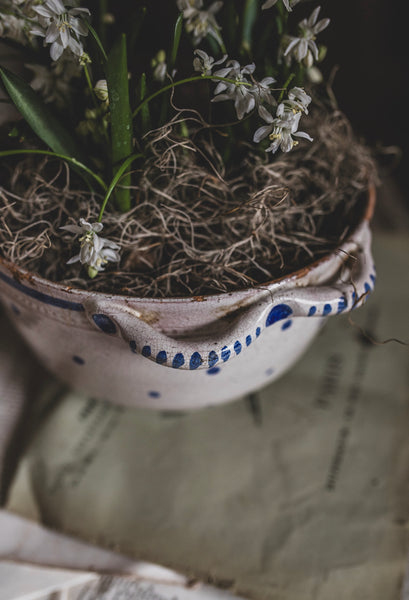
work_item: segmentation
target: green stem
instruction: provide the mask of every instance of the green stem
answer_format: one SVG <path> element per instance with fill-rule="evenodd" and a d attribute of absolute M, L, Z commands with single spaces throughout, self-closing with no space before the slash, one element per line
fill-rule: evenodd
<path fill-rule="evenodd" d="M 92 83 L 88 67 L 85 63 L 84 68 L 84 72 L 86 79 L 88 87 L 90 91 L 93 103 L 95 108 L 98 110 L 99 107 L 96 99 L 95 94 Z"/>
<path fill-rule="evenodd" d="M 101 115 L 101 108 L 98 103 L 92 83 L 88 67 L 85 63 L 84 67 L 84 71 L 88 86 L 91 94 L 94 107 L 96 111 L 96 115 L 100 117 Z M 109 142 L 109 138 L 108 133 L 106 129 L 102 123 L 101 131 L 108 144 Z"/>
<path fill-rule="evenodd" d="M 119 182 L 122 177 L 126 177 L 130 174 L 125 172 L 125 171 L 131 163 L 140 158 L 144 156 L 141 154 L 133 154 L 126 159 L 121 165 L 116 172 L 107 189 L 105 185 L 106 192 L 100 211 L 98 219 L 98 222 L 101 222 L 102 218 L 104 212 L 109 199 L 116 186 Z"/>
<path fill-rule="evenodd" d="M 122 161 L 127 159 L 131 155 L 133 147 L 133 140 L 132 121 L 129 94 L 128 67 L 126 34 L 121 34 L 109 53 L 106 69 L 106 75 L 109 98 L 112 161 L 113 177 L 117 173 Z M 129 188 L 131 184 L 131 180 L 129 176 L 124 182 L 124 186 L 116 190 L 116 201 L 119 209 L 123 212 L 130 211 L 131 201 Z"/>
<path fill-rule="evenodd" d="M 280 95 L 278 99 L 278 103 L 280 103 L 281 102 L 285 92 L 289 86 L 289 85 L 294 78 L 295 77 L 295 73 L 291 73 L 284 84 L 284 85 L 281 91 Z"/>
<path fill-rule="evenodd" d="M 238 81 L 216 76 L 202 76 L 197 76 L 183 79 L 163 87 L 144 99 L 135 109 L 132 114 L 132 118 L 135 118 L 145 104 L 149 103 L 151 100 L 165 92 L 180 85 L 192 82 L 205 80 L 224 81 L 228 83 L 232 83 L 236 85 L 243 85 L 249 87 L 251 87 L 252 84 L 248 82 L 238 82 Z"/>
<path fill-rule="evenodd" d="M 253 29 L 257 19 L 259 9 L 257 0 L 246 0 L 243 10 L 242 19 L 242 32 L 241 51 L 251 57 L 252 53 L 252 43 Z"/>
<path fill-rule="evenodd" d="M 279 27 L 281 27 L 281 31 L 278 32 L 281 36 L 285 31 L 287 27 L 288 17 L 288 12 L 281 1 L 275 6 L 277 6 L 278 12 L 278 18 L 280 22 Z"/>

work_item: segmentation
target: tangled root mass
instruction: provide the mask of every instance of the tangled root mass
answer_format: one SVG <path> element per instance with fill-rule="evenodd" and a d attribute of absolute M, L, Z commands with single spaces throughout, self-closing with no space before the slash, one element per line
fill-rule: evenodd
<path fill-rule="evenodd" d="M 80 217 L 96 221 L 102 200 L 94 193 L 79 191 L 71 185 L 69 168 L 63 163 L 45 160 L 39 165 L 28 159 L 20 163 L 11 175 L 7 187 L 0 187 L 1 251 L 4 257 L 39 275 L 56 282 L 85 289 L 144 297 L 186 296 L 232 291 L 264 283 L 302 267 L 337 247 L 345 238 L 364 209 L 368 185 L 376 180 L 375 166 L 369 150 L 355 139 L 348 122 L 340 112 L 334 112 L 324 118 L 311 117 L 309 128 L 315 143 L 302 142 L 291 153 L 261 158 L 248 149 L 246 158 L 231 171 L 226 172 L 208 137 L 201 145 L 176 135 L 178 120 L 150 134 L 148 144 L 150 157 L 141 172 L 136 172 L 134 189 L 135 207 L 126 214 L 115 212 L 113 204 L 105 211 L 103 235 L 121 245 L 121 263 L 110 265 L 92 281 L 87 277 L 85 268 L 78 264 L 66 265 L 66 261 L 79 251 L 78 242 L 59 228 L 68 223 L 77 222 Z"/>

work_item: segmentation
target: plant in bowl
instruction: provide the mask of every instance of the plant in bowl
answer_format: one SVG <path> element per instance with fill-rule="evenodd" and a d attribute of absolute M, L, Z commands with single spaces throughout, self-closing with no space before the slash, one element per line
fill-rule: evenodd
<path fill-rule="evenodd" d="M 1 298 L 20 331 L 50 369 L 77 388 L 121 403 L 174 408 L 196 407 L 229 400 L 262 386 L 284 372 L 302 353 L 328 316 L 362 304 L 375 282 L 368 225 L 374 201 L 375 168 L 369 150 L 356 139 L 345 116 L 338 111 L 322 65 L 327 49 L 321 41 L 331 25 L 319 6 L 302 0 L 146 1 L 125 2 L 58 0 L 0 0 L 0 36 L 20 56 L 19 74 L 3 65 L 0 70 L 5 102 L 12 102 L 19 113 L 15 121 L 3 126 L 1 157 Z"/>

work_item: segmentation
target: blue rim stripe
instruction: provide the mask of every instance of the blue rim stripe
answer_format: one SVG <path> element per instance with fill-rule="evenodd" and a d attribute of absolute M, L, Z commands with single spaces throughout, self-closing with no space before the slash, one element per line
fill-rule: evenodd
<path fill-rule="evenodd" d="M 15 280 L 0 272 L 0 279 L 12 287 L 25 294 L 26 295 L 46 304 L 64 309 L 76 311 L 84 311 L 84 306 L 80 303 L 73 302 L 54 297 L 35 290 Z"/>

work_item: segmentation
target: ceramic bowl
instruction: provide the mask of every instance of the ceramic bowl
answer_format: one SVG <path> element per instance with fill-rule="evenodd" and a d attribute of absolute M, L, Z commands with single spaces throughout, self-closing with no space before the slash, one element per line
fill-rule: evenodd
<path fill-rule="evenodd" d="M 144 299 L 90 292 L 53 283 L 32 274 L 4 260 L 0 260 L 0 298 L 16 327 L 47 368 L 59 378 L 74 388 L 87 394 L 124 405 L 177 410 L 191 409 L 226 402 L 261 388 L 287 371 L 307 348 L 328 317 L 353 309 L 364 302 L 374 285 L 375 271 L 370 249 L 371 238 L 369 224 L 374 202 L 374 190 L 370 191 L 367 213 L 345 243 L 335 251 L 307 267 L 285 277 L 255 288 L 215 295 L 162 299 Z"/>

